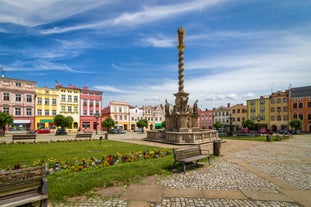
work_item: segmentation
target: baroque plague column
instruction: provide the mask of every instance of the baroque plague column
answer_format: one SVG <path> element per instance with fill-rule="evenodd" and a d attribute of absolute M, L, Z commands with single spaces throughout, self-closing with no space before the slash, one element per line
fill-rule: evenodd
<path fill-rule="evenodd" d="M 177 45 L 178 53 L 178 93 L 174 94 L 176 98 L 175 99 L 175 103 L 174 108 L 172 113 L 170 114 L 169 110 L 167 110 L 167 107 L 169 107 L 169 104 L 166 100 L 166 115 L 165 113 L 166 123 L 166 131 L 181 132 L 192 132 L 199 131 L 198 122 L 197 101 L 194 103 L 192 109 L 188 104 L 188 98 L 189 94 L 184 91 L 184 51 L 185 47 L 184 43 L 185 33 L 185 29 L 182 27 L 180 27 L 177 32 L 178 34 L 178 47 Z"/>

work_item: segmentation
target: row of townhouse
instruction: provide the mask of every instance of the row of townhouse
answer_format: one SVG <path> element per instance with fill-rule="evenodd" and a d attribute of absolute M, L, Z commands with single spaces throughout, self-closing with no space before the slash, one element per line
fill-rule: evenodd
<path fill-rule="evenodd" d="M 264 128 L 274 131 L 286 131 L 291 129 L 289 122 L 296 118 L 301 119 L 303 123 L 301 130 L 304 132 L 311 132 L 311 86 L 307 86 L 301 87 L 292 88 L 288 90 L 275 92 L 270 95 L 260 97 L 256 99 L 247 100 L 247 105 L 239 104 L 231 107 L 229 102 L 227 106 L 221 106 L 212 110 L 200 111 L 200 125 L 202 129 L 212 129 L 215 122 L 219 122 L 225 126 L 231 124 L 240 128 L 242 127 L 242 122 L 247 119 L 253 120 L 255 123 L 255 128 L 258 129 Z"/>
<path fill-rule="evenodd" d="M 241 104 L 237 104 L 231 107 L 229 102 L 226 107 L 224 106 L 220 106 L 211 110 L 206 109 L 205 111 L 199 110 L 199 125 L 201 129 L 213 129 L 214 127 L 214 123 L 217 122 L 221 123 L 224 126 L 231 124 L 235 126 L 237 126 L 241 127 L 243 121 L 247 119 L 247 108 L 245 105 Z"/>
<path fill-rule="evenodd" d="M 102 106 L 102 92 L 99 91 L 89 90 L 87 86 L 81 89 L 71 85 L 65 87 L 60 84 L 55 84 L 55 88 L 42 87 L 44 88 L 37 87 L 35 81 L 23 80 L 2 77 L 0 80 L 0 111 L 7 113 L 12 115 L 14 120 L 12 125 L 6 127 L 11 131 L 24 131 L 42 129 L 42 128 L 54 130 L 56 127 L 53 121 L 55 115 L 60 114 L 72 117 L 74 121 L 72 126 L 68 127 L 69 131 L 76 132 L 80 130 L 93 131 L 97 126 L 100 130 L 101 125 L 97 124 L 99 120 L 98 119 Z"/>
<path fill-rule="evenodd" d="M 273 93 L 269 96 L 262 96 L 258 99 L 248 100 L 247 103 L 249 113 L 248 114 L 248 118 L 254 120 L 257 124 L 259 128 L 264 128 L 269 129 L 273 131 L 288 130 L 290 129 L 290 121 L 294 119 L 301 119 L 303 122 L 301 130 L 304 132 L 311 132 L 311 86 L 306 86 L 304 87 L 300 87 L 292 88 L 283 92 L 284 91 L 280 91 Z"/>
<path fill-rule="evenodd" d="M 127 130 L 136 130 L 137 128 L 136 124 L 139 120 L 144 119 L 148 120 L 148 125 L 147 129 L 150 129 L 148 130 L 163 128 L 162 124 L 165 119 L 165 115 L 164 108 L 162 104 L 160 104 L 154 107 L 149 105 L 141 107 L 134 106 L 130 106 L 127 102 L 110 101 L 107 107 L 103 108 L 102 113 L 102 120 L 106 119 L 107 117 L 111 117 L 115 122 L 116 126 L 115 127 L 120 129 Z"/>

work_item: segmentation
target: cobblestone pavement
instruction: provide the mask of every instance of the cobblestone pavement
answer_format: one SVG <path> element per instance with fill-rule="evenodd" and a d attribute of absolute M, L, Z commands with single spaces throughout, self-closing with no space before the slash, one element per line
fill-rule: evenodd
<path fill-rule="evenodd" d="M 237 206 L 246 207 L 294 207 L 311 206 L 311 135 L 301 135 L 290 139 L 279 142 L 256 142 L 238 141 L 234 141 L 228 140 L 227 143 L 223 144 L 221 149 L 224 155 L 213 159 L 211 165 L 204 164 L 199 168 L 193 168 L 185 173 L 177 173 L 167 176 L 157 176 L 151 184 L 161 190 L 160 198 L 154 199 L 137 194 L 144 193 L 144 185 L 138 186 L 136 197 L 124 196 L 127 192 L 126 190 L 117 196 L 111 196 L 97 195 L 93 197 L 55 205 L 58 207 L 70 206 L 74 207 L 79 206 L 101 206 L 124 207 L 140 206 L 165 207 L 201 207 L 205 206 L 216 207 L 233 207 Z M 142 192 L 138 190 L 142 188 Z"/>

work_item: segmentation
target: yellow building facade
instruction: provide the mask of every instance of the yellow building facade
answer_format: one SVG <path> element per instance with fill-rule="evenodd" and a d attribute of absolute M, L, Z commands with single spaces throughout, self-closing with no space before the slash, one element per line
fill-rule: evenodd
<path fill-rule="evenodd" d="M 272 93 L 270 97 L 270 122 L 271 130 L 275 132 L 283 131 L 287 131 L 289 128 L 289 92 L 287 91 L 283 92 L 279 91 L 278 92 Z"/>
<path fill-rule="evenodd" d="M 65 87 L 57 83 L 56 88 L 58 91 L 59 97 L 58 95 L 59 100 L 59 104 L 57 104 L 57 114 L 61 114 L 66 117 L 70 116 L 74 119 L 72 126 L 71 126 L 67 128 L 69 132 L 77 132 L 80 128 L 79 124 L 80 122 L 80 89 L 79 89 L 74 86 L 70 85 L 67 87 Z"/>
<path fill-rule="evenodd" d="M 247 100 L 247 107 L 248 115 L 248 119 L 253 120 L 255 123 L 255 129 L 259 129 L 258 130 L 263 128 L 266 129 L 270 129 L 270 105 L 269 96 L 262 96 L 258 99 Z"/>
<path fill-rule="evenodd" d="M 35 111 L 36 116 L 35 117 L 35 124 L 34 128 L 35 130 L 42 129 L 49 129 L 53 131 L 55 130 L 54 120 L 54 116 L 58 113 L 57 108 L 57 106 L 59 102 L 59 91 L 56 89 L 51 89 L 46 87 L 44 88 L 36 88 Z"/>

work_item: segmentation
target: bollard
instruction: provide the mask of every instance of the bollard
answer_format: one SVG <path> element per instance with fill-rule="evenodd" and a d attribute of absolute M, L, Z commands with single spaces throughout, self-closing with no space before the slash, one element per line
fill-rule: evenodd
<path fill-rule="evenodd" d="M 100 145 L 101 147 L 101 143 L 103 138 L 104 137 L 100 136 Z"/>
<path fill-rule="evenodd" d="M 271 135 L 267 134 L 266 139 L 267 142 L 270 142 L 270 136 Z"/>

